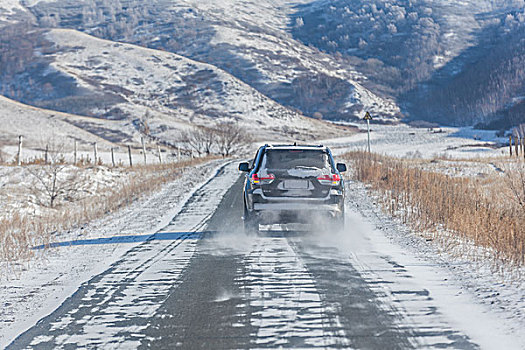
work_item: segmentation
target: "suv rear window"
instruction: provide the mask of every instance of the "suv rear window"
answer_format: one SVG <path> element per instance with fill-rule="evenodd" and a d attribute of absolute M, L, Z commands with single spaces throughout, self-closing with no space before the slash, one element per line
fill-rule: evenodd
<path fill-rule="evenodd" d="M 291 169 L 299 167 L 324 169 L 325 168 L 330 168 L 329 155 L 325 151 L 317 150 L 294 150 L 286 149 L 282 150 L 270 149 L 265 152 L 262 161 L 261 168 L 272 169 Z"/>

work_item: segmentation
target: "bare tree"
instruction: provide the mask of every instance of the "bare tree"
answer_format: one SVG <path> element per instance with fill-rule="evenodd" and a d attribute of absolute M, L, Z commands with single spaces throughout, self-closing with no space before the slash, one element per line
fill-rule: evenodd
<path fill-rule="evenodd" d="M 47 206 L 54 208 L 58 199 L 71 197 L 77 190 L 78 169 L 74 168 L 68 169 L 63 152 L 63 145 L 57 144 L 50 142 L 45 147 L 47 160 L 46 164 L 32 166 L 27 168 L 34 179 L 32 186 L 32 191 L 35 196 L 37 201 L 40 205 Z"/>
<path fill-rule="evenodd" d="M 181 132 L 181 141 L 186 143 L 189 147 L 191 149 L 197 152 L 200 156 L 203 154 L 210 155 L 216 142 L 217 136 L 215 131 L 213 128 L 195 127 L 193 129 Z"/>
<path fill-rule="evenodd" d="M 245 128 L 236 123 L 232 122 L 219 123 L 215 129 L 217 137 L 217 146 L 219 154 L 225 157 L 233 154 L 239 151 L 246 146 L 249 142 L 249 136 Z"/>
<path fill-rule="evenodd" d="M 53 164 L 42 165 L 38 165 L 28 168 L 29 173 L 34 177 L 35 181 L 33 182 L 32 189 L 37 201 L 41 205 L 55 208 L 57 200 L 62 198 L 67 199 L 77 192 L 78 169 L 70 169 L 73 171 L 66 171 L 67 167 L 67 164 L 51 163 Z"/>

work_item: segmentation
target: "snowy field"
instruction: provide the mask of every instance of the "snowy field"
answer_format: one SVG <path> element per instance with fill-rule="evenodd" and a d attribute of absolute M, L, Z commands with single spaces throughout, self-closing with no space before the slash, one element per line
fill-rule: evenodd
<path fill-rule="evenodd" d="M 492 157 L 500 157 L 508 154 L 508 147 L 502 147 L 509 138 L 495 137 L 495 131 L 477 130 L 470 128 L 460 128 L 446 127 L 429 129 L 425 128 L 414 128 L 404 124 L 393 126 L 372 124 L 370 127 L 371 151 L 375 153 L 398 157 L 431 159 L 440 157 L 447 158 L 466 159 Z M 363 151 L 367 149 L 367 129 L 366 124 L 351 124 L 359 127 L 361 133 L 350 137 L 324 140 L 320 142 L 332 148 L 335 154 L 339 154 L 349 151 Z"/>
<path fill-rule="evenodd" d="M 9 157 L 13 157 L 17 151 L 19 136 L 23 136 L 23 147 L 29 149 L 42 151 L 47 144 L 63 145 L 69 149 L 73 150 L 74 140 L 78 142 L 79 150 L 92 149 L 92 144 L 96 142 L 101 149 L 107 149 L 116 145 L 97 135 L 76 126 L 76 122 L 86 120 L 96 123 L 102 129 L 119 129 L 125 127 L 121 121 L 108 121 L 92 118 L 85 118 L 48 110 L 41 109 L 19 103 L 10 99 L 0 96 L 0 150 L 6 153 Z M 33 154 L 22 155 L 24 159 L 33 156 Z"/>
<path fill-rule="evenodd" d="M 503 169 L 510 167 L 514 158 L 509 158 L 508 137 L 497 137 L 494 131 L 469 128 L 460 128 L 446 127 L 430 129 L 422 128 L 415 128 L 401 124 L 396 126 L 371 125 L 371 151 L 378 154 L 413 160 L 415 164 L 427 170 L 438 172 L 455 177 L 485 177 L 496 174 L 503 175 Z M 360 133 L 351 137 L 324 140 L 319 142 L 330 147 L 335 155 L 339 155 L 349 151 L 367 151 L 368 138 L 365 124 L 350 124 L 359 127 Z"/>

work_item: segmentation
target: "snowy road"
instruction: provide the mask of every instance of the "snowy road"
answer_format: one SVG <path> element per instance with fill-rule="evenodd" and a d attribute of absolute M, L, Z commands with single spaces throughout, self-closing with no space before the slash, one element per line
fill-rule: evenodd
<path fill-rule="evenodd" d="M 357 204 L 363 205 L 361 198 L 349 196 L 347 232 L 338 234 L 330 233 L 267 232 L 257 236 L 245 236 L 241 229 L 242 181 L 233 163 L 220 169 L 214 177 L 194 193 L 170 224 L 125 254 L 107 270 L 85 283 L 57 309 L 11 343 L 7 348 L 176 348 L 273 348 L 277 347 L 383 349 L 432 348 L 470 349 L 519 347 L 511 335 L 500 333 L 489 315 L 472 305 L 455 308 L 465 302 L 464 296 L 453 297 L 457 292 L 436 268 L 407 255 L 368 224 Z"/>

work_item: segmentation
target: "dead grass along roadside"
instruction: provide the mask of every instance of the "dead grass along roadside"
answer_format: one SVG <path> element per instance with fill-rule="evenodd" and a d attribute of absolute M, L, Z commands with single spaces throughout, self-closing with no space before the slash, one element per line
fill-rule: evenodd
<path fill-rule="evenodd" d="M 77 179 L 78 190 L 82 189 L 82 194 L 74 198 L 64 198 L 53 207 L 35 204 L 31 207 L 22 208 L 23 201 L 31 200 L 30 194 L 31 188 L 22 189 L 18 181 L 14 186 L 19 186 L 21 193 L 15 197 L 10 193 L 11 198 L 7 200 L 7 193 L 0 194 L 6 200 L 14 204 L 0 220 L 0 273 L 11 274 L 16 273 L 23 263 L 33 258 L 35 254 L 31 247 L 39 245 L 46 245 L 50 243 L 53 237 L 54 233 L 71 229 L 90 222 L 133 202 L 144 195 L 158 190 L 162 185 L 179 177 L 187 169 L 211 160 L 218 157 L 204 157 L 180 162 L 150 165 L 141 165 L 131 168 L 123 167 L 111 168 L 103 166 L 71 166 L 75 172 L 79 173 L 82 180 Z M 109 172 L 119 176 L 113 177 L 99 176 L 101 172 Z M 93 183 L 93 178 L 100 180 Z M 105 184 L 103 179 L 109 179 Z M 23 171 L 24 166 L 18 168 Z M 14 169 L 18 167 L 9 167 Z"/>
<path fill-rule="evenodd" d="M 378 196 L 383 209 L 419 231 L 425 232 L 444 247 L 458 246 L 458 242 L 470 242 L 474 244 L 463 244 L 464 253 L 480 256 L 472 251 L 479 247 L 484 249 L 483 259 L 491 259 L 494 267 L 499 269 L 504 264 L 522 268 L 525 264 L 525 211 L 522 204 L 525 197 L 525 163 L 509 161 L 500 167 L 508 168 L 503 175 L 495 171 L 483 176 L 453 176 L 432 168 L 431 161 L 395 158 L 362 152 L 351 152 L 343 155 L 353 166 L 353 177 L 357 180 L 369 185 Z"/>

